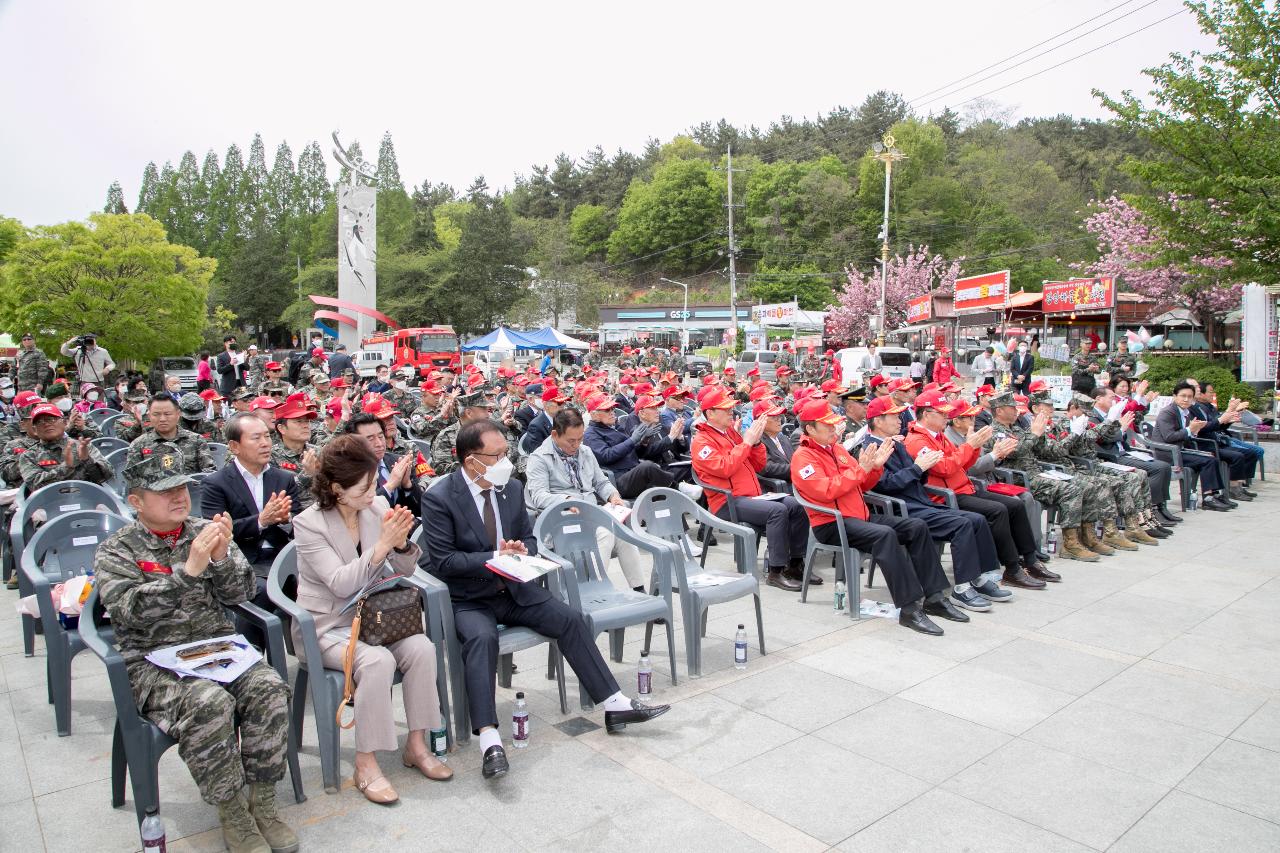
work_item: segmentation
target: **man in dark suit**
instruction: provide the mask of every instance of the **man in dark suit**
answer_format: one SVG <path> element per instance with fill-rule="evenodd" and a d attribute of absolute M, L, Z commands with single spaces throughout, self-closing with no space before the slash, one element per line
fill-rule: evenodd
<path fill-rule="evenodd" d="M 540 397 L 542 404 L 541 411 L 531 419 L 520 440 L 520 450 L 527 455 L 537 449 L 550 436 L 554 417 L 563 405 L 569 402 L 570 398 L 553 385 L 548 385 L 542 392 Z"/>
<path fill-rule="evenodd" d="M 424 568 L 449 586 L 457 635 L 462 643 L 462 654 L 473 733 L 479 736 L 485 779 L 503 775 L 509 768 L 497 726 L 495 687 L 498 641 L 497 625 L 524 626 L 558 642 L 559 647 L 594 703 L 604 705 L 606 730 L 612 733 L 667 712 L 669 705 L 647 706 L 623 694 L 588 631 L 586 619 L 536 582 L 516 583 L 490 571 L 485 564 L 499 556 L 536 554 L 538 548 L 519 482 L 510 478 L 513 468 L 508 458 L 508 443 L 497 423 L 485 418 L 465 425 L 458 433 L 455 451 L 460 467 L 429 489 L 423 498 Z"/>
<path fill-rule="evenodd" d="M 346 370 L 354 370 L 354 364 L 348 352 L 345 344 L 338 344 L 328 360 L 329 366 L 329 376 L 335 379 L 344 376 Z"/>
<path fill-rule="evenodd" d="M 231 398 L 236 388 L 240 383 L 237 345 L 235 336 L 229 335 L 224 338 L 224 351 L 219 354 L 216 360 L 216 370 L 218 374 L 219 391 L 224 397 Z"/>
<path fill-rule="evenodd" d="M 789 490 L 791 479 L 791 461 L 794 451 L 793 443 L 782 435 L 782 418 L 786 410 L 773 399 L 764 399 L 756 402 L 753 408 L 753 418 L 757 420 L 764 418 L 766 423 L 761 441 L 766 450 L 766 463 L 759 476 L 768 479 L 778 481 L 784 486 L 783 491 Z"/>
<path fill-rule="evenodd" d="M 1035 363 L 1034 356 L 1030 353 L 1028 344 L 1024 341 L 1019 343 L 1015 352 L 1010 355 L 1010 368 L 1011 384 L 1015 393 L 1028 394 L 1027 389 L 1032 379 Z"/>
<path fill-rule="evenodd" d="M 1231 424 L 1238 422 L 1241 414 L 1232 404 L 1227 412 L 1220 412 L 1216 406 L 1217 396 L 1211 384 L 1202 385 L 1194 378 L 1187 378 L 1186 382 L 1196 388 L 1196 400 L 1191 410 L 1195 417 L 1206 420 L 1206 425 L 1198 437 L 1202 441 L 1211 441 L 1215 444 L 1220 460 L 1228 465 L 1230 483 L 1228 487 L 1230 498 L 1235 501 L 1251 501 L 1258 495 L 1246 488 L 1246 483 L 1254 477 L 1261 455 L 1239 449 L 1233 445 L 1229 430 Z"/>
<path fill-rule="evenodd" d="M 1158 520 L 1172 524 L 1180 523 L 1181 519 L 1171 513 L 1167 507 L 1172 471 L 1170 463 L 1157 459 L 1134 455 L 1135 450 L 1130 444 L 1125 432 L 1121 430 L 1118 441 L 1099 446 L 1099 456 L 1115 462 L 1137 468 L 1146 472 L 1150 489 L 1151 498 Z M 1099 386 L 1092 393 L 1094 404 L 1087 414 L 1091 423 L 1100 424 L 1107 420 L 1112 409 L 1120 402 L 1112 388 Z"/>
<path fill-rule="evenodd" d="M 1195 439 L 1206 425 L 1206 421 L 1195 417 L 1193 411 L 1195 387 L 1184 381 L 1175 386 L 1173 397 L 1174 403 L 1161 409 L 1157 416 L 1151 438 L 1158 442 L 1180 446 L 1183 450 L 1182 461 L 1185 466 L 1195 469 L 1199 474 L 1203 496 L 1201 505 L 1204 509 L 1220 512 L 1228 511 L 1238 505 L 1221 493 L 1226 484 L 1222 482 L 1216 459 L 1210 454 L 1196 451 Z M 1158 458 L 1172 455 L 1156 448 L 1155 453 Z M 1169 463 L 1173 459 L 1163 459 Z"/>
<path fill-rule="evenodd" d="M 364 411 L 352 416 L 343 430 L 364 439 L 379 461 L 377 470 L 378 494 L 386 499 L 390 506 L 404 506 L 416 515 L 420 509 L 420 503 L 416 465 L 417 451 L 411 446 L 401 455 L 388 450 L 385 422 L 393 418 L 396 411 L 384 401 L 374 399 Z"/>
<path fill-rule="evenodd" d="M 519 425 L 521 434 L 527 431 L 532 420 L 538 415 L 539 411 L 533 404 L 534 399 L 540 399 L 543 390 L 541 384 L 533 383 L 524 387 L 522 404 L 514 410 L 513 416 Z"/>
<path fill-rule="evenodd" d="M 266 424 L 253 414 L 237 414 L 228 420 L 225 429 L 229 453 L 234 457 L 232 462 L 206 478 L 201 484 L 201 513 L 211 519 L 224 512 L 232 519 L 233 539 L 260 578 L 266 576 L 275 557 L 292 539 L 291 517 L 301 511 L 300 492 L 293 475 L 271 464 L 272 439 Z"/>

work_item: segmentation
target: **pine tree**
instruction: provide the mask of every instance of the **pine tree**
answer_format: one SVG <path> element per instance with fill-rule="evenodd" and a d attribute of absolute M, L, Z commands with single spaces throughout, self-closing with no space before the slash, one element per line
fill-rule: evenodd
<path fill-rule="evenodd" d="M 305 217 L 313 217 L 321 213 L 332 193 L 327 177 L 327 166 L 322 150 L 317 142 L 313 141 L 303 149 L 298 161 L 296 198 L 295 205 L 298 212 Z"/>
<path fill-rule="evenodd" d="M 204 201 L 202 245 L 204 252 L 208 253 L 210 247 L 215 246 L 219 236 L 220 224 L 215 207 L 214 196 L 221 177 L 221 170 L 216 153 L 211 148 L 206 154 L 201 167 L 201 183 L 204 189 L 205 197 Z"/>
<path fill-rule="evenodd" d="M 118 181 L 113 181 L 109 188 L 106 201 L 103 212 L 110 214 L 127 214 L 128 211 L 124 204 L 122 187 Z"/>
<path fill-rule="evenodd" d="M 148 163 L 144 170 L 137 204 L 135 208 L 137 212 L 146 213 L 154 216 L 156 199 L 158 193 L 159 173 L 154 161 Z"/>
<path fill-rule="evenodd" d="M 192 246 L 203 251 L 203 241 L 204 225 L 207 214 L 207 190 L 203 185 L 195 156 L 190 150 L 183 154 L 174 179 L 174 193 L 172 215 L 173 219 L 168 236 L 171 241 Z"/>
<path fill-rule="evenodd" d="M 239 194 L 245 209 L 246 222 L 255 223 L 263 221 L 268 212 L 269 178 L 265 160 L 265 146 L 260 133 L 255 133 L 250 149 Z"/>
<path fill-rule="evenodd" d="M 404 191 L 391 134 L 387 131 L 385 132 L 380 145 L 375 174 L 375 185 L 381 193 L 393 190 Z"/>
<path fill-rule="evenodd" d="M 296 189 L 297 177 L 294 170 L 292 150 L 287 142 L 282 142 L 277 149 L 273 166 L 268 181 L 269 217 L 279 228 L 285 228 L 288 222 L 296 213 L 295 202 L 297 194 Z"/>
<path fill-rule="evenodd" d="M 213 244 L 223 244 L 227 241 L 237 239 L 245 233 L 246 227 L 243 202 L 239 194 L 244 177 L 244 166 L 241 150 L 233 142 L 229 147 L 223 161 L 223 167 L 211 195 L 210 204 L 213 220 L 211 224 L 211 236 Z"/>
<path fill-rule="evenodd" d="M 177 224 L 177 217 L 179 206 L 179 201 L 177 191 L 177 174 L 170 161 L 166 161 L 164 165 L 160 170 L 153 216 L 164 225 L 167 234 L 172 235 Z"/>

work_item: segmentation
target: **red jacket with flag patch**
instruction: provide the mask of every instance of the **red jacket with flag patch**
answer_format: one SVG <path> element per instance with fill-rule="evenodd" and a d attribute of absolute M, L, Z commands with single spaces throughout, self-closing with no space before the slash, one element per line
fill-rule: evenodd
<path fill-rule="evenodd" d="M 710 486 L 729 490 L 736 497 L 758 497 L 762 493 L 756 474 L 766 466 L 766 452 L 763 444 L 747 445 L 737 431 L 731 429 L 725 434 L 704 422 L 697 425 L 691 446 L 692 466 L 699 479 Z M 707 491 L 706 496 L 710 511 L 717 513 L 727 500 L 717 492 Z"/>
<path fill-rule="evenodd" d="M 882 468 L 866 472 L 841 444 L 837 443 L 823 447 L 805 434 L 791 459 L 791 479 L 796 492 L 808 502 L 837 509 L 843 516 L 865 521 L 868 517 L 868 511 L 861 493 L 872 487 L 880 480 Z M 812 528 L 835 522 L 834 516 L 805 508 Z"/>
<path fill-rule="evenodd" d="M 927 471 L 927 485 L 948 489 L 960 494 L 975 494 L 975 489 L 967 474 L 968 469 L 978 460 L 981 450 L 966 443 L 958 446 L 941 434 L 936 437 L 925 428 L 913 422 L 908 429 L 905 441 L 906 449 L 913 459 L 926 449 L 939 450 L 945 457 Z M 944 503 L 941 497 L 930 496 L 934 503 Z"/>

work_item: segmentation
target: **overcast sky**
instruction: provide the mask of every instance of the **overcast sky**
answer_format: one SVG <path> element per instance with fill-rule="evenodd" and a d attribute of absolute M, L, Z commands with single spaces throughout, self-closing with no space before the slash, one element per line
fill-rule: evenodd
<path fill-rule="evenodd" d="M 327 135 L 338 128 L 344 141 L 357 138 L 371 161 L 384 130 L 391 130 L 406 185 L 428 178 L 465 188 L 478 173 L 498 188 L 562 151 L 577 156 L 595 145 L 639 151 L 650 136 L 665 141 L 703 119 L 765 126 L 782 116 L 814 116 L 883 88 L 915 98 L 1098 15 L 1109 15 L 1013 60 L 1026 63 L 947 97 L 920 106 L 923 114 L 965 101 L 1178 12 L 1178 0 L 902 0 L 880 4 L 860 2 L 568 2 L 434 4 L 419 2 L 131 2 L 123 0 L 0 0 L 0 117 L 0 212 L 32 225 L 76 219 L 102 207 L 109 182 L 119 179 L 132 210 L 146 162 L 178 161 L 184 151 L 223 153 L 233 140 L 246 150 L 255 130 L 264 134 L 269 165 L 282 138 L 297 152 L 310 140 L 320 140 L 328 155 Z M 1163 62 L 1169 53 L 1207 46 L 1186 11 L 1135 36 L 992 95 L 1021 117 L 1058 114 L 1103 117 L 1090 88 L 1147 90 L 1141 69 Z M 1103 29 L 1041 57 L 1036 54 L 1098 26 Z"/>

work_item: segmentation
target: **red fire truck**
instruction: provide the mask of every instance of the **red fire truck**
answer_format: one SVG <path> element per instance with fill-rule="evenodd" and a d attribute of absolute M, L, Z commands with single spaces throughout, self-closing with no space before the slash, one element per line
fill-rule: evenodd
<path fill-rule="evenodd" d="M 460 366 L 460 353 L 458 337 L 450 325 L 412 328 L 378 333 L 365 338 L 362 344 L 362 350 L 382 352 L 393 369 L 412 364 L 415 369 L 426 368 L 442 369 L 447 367 L 457 371 Z"/>

